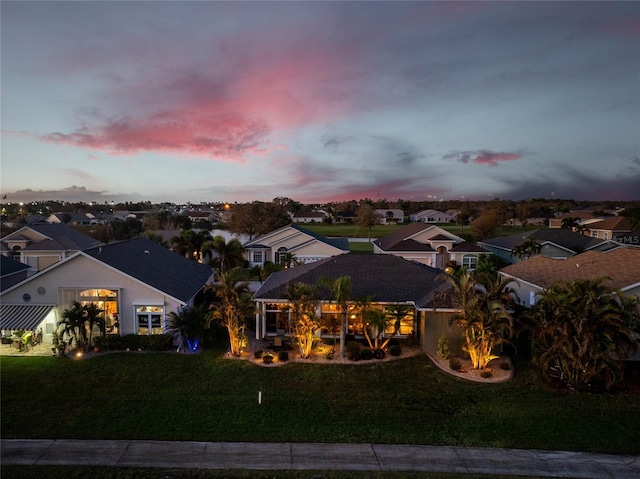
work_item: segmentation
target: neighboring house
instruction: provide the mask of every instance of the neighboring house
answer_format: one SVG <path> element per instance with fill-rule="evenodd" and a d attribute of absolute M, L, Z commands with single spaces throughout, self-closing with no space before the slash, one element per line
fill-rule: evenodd
<path fill-rule="evenodd" d="M 322 260 L 271 274 L 253 297 L 257 307 L 256 322 L 256 339 L 262 339 L 267 336 L 288 333 L 287 325 L 291 313 L 288 301 L 283 298 L 288 285 L 300 282 L 313 286 L 322 280 L 334 280 L 342 276 L 349 276 L 351 283 L 350 301 L 354 306 L 358 299 L 370 297 L 373 304 L 386 308 L 392 305 L 403 304 L 408 306 L 407 315 L 400 321 L 398 337 L 405 337 L 414 332 L 418 337 L 423 350 L 435 353 L 438 338 L 443 334 L 450 335 L 453 342 L 460 341 L 459 330 L 448 325 L 453 309 L 436 308 L 438 295 L 450 288 L 441 271 L 427 266 L 389 255 L 366 255 L 348 254 Z M 321 334 L 326 338 L 333 337 L 336 331 L 330 332 L 328 324 L 340 325 L 341 313 L 336 303 L 332 301 L 328 289 L 322 288 L 317 312 L 325 325 Z M 363 332 L 363 318 L 353 312 L 348 317 L 349 334 L 361 339 Z"/>
<path fill-rule="evenodd" d="M 30 272 L 40 271 L 66 258 L 79 251 L 87 249 L 97 245 L 99 241 L 64 224 L 48 223 L 36 223 L 24 227 L 0 239 L 2 246 L 2 254 L 22 263 L 27 264 L 30 268 Z"/>
<path fill-rule="evenodd" d="M 375 209 L 374 212 L 380 216 L 380 224 L 395 224 L 404 222 L 404 211 L 401 209 Z"/>
<path fill-rule="evenodd" d="M 432 224 L 441 223 L 448 223 L 455 222 L 456 216 L 453 214 L 443 212 L 433 209 L 427 209 L 414 214 L 409 215 L 410 222 L 420 222 Z"/>
<path fill-rule="evenodd" d="M 568 213 L 549 219 L 549 228 L 553 229 L 562 228 L 564 222 L 573 220 L 580 225 L 581 223 L 588 220 L 599 219 L 589 212 L 578 211 Z"/>
<path fill-rule="evenodd" d="M 292 223 L 320 223 L 324 221 L 326 215 L 322 212 L 308 212 L 302 213 L 294 213 L 292 216 Z"/>
<path fill-rule="evenodd" d="M 200 222 L 204 222 L 206 221 L 214 223 L 217 222 L 218 215 L 213 211 L 190 211 L 185 213 L 192 222 L 192 223 L 196 224 Z"/>
<path fill-rule="evenodd" d="M 640 230 L 636 230 L 629 233 L 625 234 L 618 235 L 613 238 L 613 241 L 619 244 L 624 246 L 640 248 Z"/>
<path fill-rule="evenodd" d="M 99 223 L 98 219 L 94 215 L 90 213 L 56 213 L 49 215 L 46 219 L 47 223 L 58 224 L 67 224 L 79 226 L 88 226 Z"/>
<path fill-rule="evenodd" d="M 69 309 L 75 300 L 83 304 L 95 303 L 103 310 L 108 330 L 120 334 L 160 334 L 166 331 L 168 314 L 192 305 L 197 293 L 212 280 L 212 268 L 187 259 L 145 238 L 140 237 L 79 252 L 7 289 L 0 294 L 0 328 L 7 330 L 42 330 L 44 342 L 50 342 L 57 323 L 62 317 L 64 310 Z"/>
<path fill-rule="evenodd" d="M 531 258 L 503 268 L 500 273 L 505 279 L 516 281 L 510 285 L 517 294 L 520 304 L 529 307 L 535 304 L 538 294 L 556 282 L 599 278 L 607 277 L 605 283 L 613 288 L 621 291 L 626 295 L 634 294 L 640 296 L 640 249 L 632 248 L 618 248 L 609 252 L 590 251 L 576 255 L 568 259 L 559 259 L 542 256 L 535 256 Z"/>
<path fill-rule="evenodd" d="M 631 232 L 631 224 L 629 218 L 619 217 L 613 217 L 589 223 L 584 225 L 583 234 L 591 237 L 605 240 L 609 240 L 615 237 L 627 234 Z"/>
<path fill-rule="evenodd" d="M 487 251 L 475 244 L 467 241 L 437 226 L 416 221 L 385 236 L 373 241 L 374 254 L 385 254 L 397 256 L 433 267 L 443 269 L 452 262 L 473 270 L 479 256 Z"/>
<path fill-rule="evenodd" d="M 497 237 L 478 242 L 481 247 L 511 263 L 521 261 L 513 253 L 514 249 L 525 241 L 529 237 L 534 239 L 541 247 L 540 254 L 547 257 L 564 259 L 579 253 L 593 249 L 604 251 L 618 246 L 596 238 L 591 238 L 582 234 L 566 229 L 542 229 L 523 232 L 508 236 Z"/>
<path fill-rule="evenodd" d="M 347 238 L 329 238 L 312 232 L 294 224 L 290 224 L 254 239 L 244 244 L 246 259 L 250 262 L 250 267 L 262 266 L 267 262 L 283 264 L 287 263 L 287 258 L 293 255 L 297 261 L 308 263 L 350 252 Z"/>
<path fill-rule="evenodd" d="M 7 256 L 2 255 L 0 258 L 0 291 L 3 291 L 9 287 L 27 278 L 29 269 L 29 266 L 14 260 Z"/>

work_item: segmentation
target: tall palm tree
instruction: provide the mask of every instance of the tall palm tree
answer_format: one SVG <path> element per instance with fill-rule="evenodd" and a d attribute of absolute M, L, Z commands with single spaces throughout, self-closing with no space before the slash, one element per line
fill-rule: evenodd
<path fill-rule="evenodd" d="M 93 332 L 95 326 L 97 326 L 102 336 L 106 335 L 106 322 L 103 314 L 104 310 L 100 309 L 96 303 L 89 303 L 83 307 L 84 312 L 85 322 L 88 323 L 89 335 L 85 350 L 88 352 L 92 342 Z"/>
<path fill-rule="evenodd" d="M 62 319 L 59 324 L 61 337 L 65 335 L 70 336 L 69 346 L 71 345 L 71 341 L 74 340 L 77 348 L 85 344 L 87 340 L 85 322 L 85 312 L 83 307 L 79 302 L 74 301 L 70 309 L 63 310 Z"/>
<path fill-rule="evenodd" d="M 292 330 L 297 342 L 300 352 L 302 358 L 309 358 L 311 354 L 314 339 L 317 332 L 320 328 L 320 319 L 317 315 L 316 311 L 317 301 L 313 286 L 298 282 L 293 284 L 288 284 L 283 296 L 289 303 L 289 312 L 292 317 L 290 322 L 289 329 Z"/>
<path fill-rule="evenodd" d="M 234 268 L 219 275 L 218 281 L 208 288 L 212 288 L 218 300 L 219 301 L 210 305 L 211 314 L 209 319 L 219 321 L 228 331 L 230 343 L 230 351 L 232 355 L 239 356 L 246 341 L 244 333 L 246 326 L 246 322 L 253 311 L 251 305 L 251 295 L 247 282 L 242 280 L 244 272 L 239 268 Z"/>
<path fill-rule="evenodd" d="M 332 280 L 330 279 L 324 278 L 320 280 L 320 286 L 328 286 L 330 291 L 330 301 L 335 302 L 337 305 L 341 315 L 340 332 L 340 348 L 339 350 L 340 358 L 345 359 L 345 352 L 346 334 L 348 323 L 348 319 L 349 303 L 351 299 L 351 278 L 345 275 Z"/>
<path fill-rule="evenodd" d="M 606 278 L 595 278 L 554 284 L 542 292 L 531 314 L 531 324 L 536 360 L 547 377 L 559 380 L 569 388 L 584 389 L 600 382 L 607 390 L 623 378 L 623 362 L 630 352 L 637 349 L 638 341 L 629 324 L 640 319 L 637 298 L 625 299 L 621 293 L 614 291 L 605 284 Z"/>
<path fill-rule="evenodd" d="M 179 235 L 172 238 L 171 243 L 173 251 L 190 259 L 193 259 L 199 262 L 201 261 L 201 250 L 204 243 L 210 239 L 210 232 L 206 230 L 201 230 L 197 231 L 190 229 L 181 231 Z"/>
<path fill-rule="evenodd" d="M 242 265 L 243 262 L 245 249 L 241 242 L 236 237 L 227 241 L 222 235 L 217 235 L 210 241 L 203 242 L 201 249 L 203 257 L 208 257 L 213 266 L 219 269 L 220 273 L 224 274 L 226 270 Z M 213 258 L 213 253 L 216 253 L 217 257 Z"/>

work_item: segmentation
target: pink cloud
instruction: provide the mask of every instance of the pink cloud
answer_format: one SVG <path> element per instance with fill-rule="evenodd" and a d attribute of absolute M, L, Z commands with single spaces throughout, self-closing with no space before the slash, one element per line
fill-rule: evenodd
<path fill-rule="evenodd" d="M 480 150 L 476 151 L 453 152 L 442 157 L 447 160 L 451 160 L 466 164 L 470 162 L 481 165 L 496 166 L 501 162 L 508 161 L 517 160 L 525 156 L 519 152 L 495 152 L 487 150 Z"/>

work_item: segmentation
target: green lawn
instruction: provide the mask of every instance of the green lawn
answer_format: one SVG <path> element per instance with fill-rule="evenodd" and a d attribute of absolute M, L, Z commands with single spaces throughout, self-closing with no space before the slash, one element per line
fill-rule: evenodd
<path fill-rule="evenodd" d="M 514 380 L 501 384 L 479 384 L 456 379 L 436 369 L 425 355 L 391 362 L 351 365 L 311 365 L 296 363 L 269 369 L 245 361 L 221 359 L 222 349 L 195 355 L 179 355 L 172 353 L 115 353 L 79 360 L 50 357 L 1 357 L 1 429 L 3 438 L 145 439 L 154 440 L 395 443 L 526 448 L 629 454 L 640 454 L 640 397 L 626 394 L 571 394 L 548 389 L 538 378 L 536 372 L 526 366 L 518 368 Z M 263 402 L 256 401 L 261 390 Z"/>

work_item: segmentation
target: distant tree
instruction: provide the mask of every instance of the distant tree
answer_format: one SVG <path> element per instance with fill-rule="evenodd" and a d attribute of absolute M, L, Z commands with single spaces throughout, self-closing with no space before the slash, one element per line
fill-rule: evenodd
<path fill-rule="evenodd" d="M 289 216 L 285 207 L 279 201 L 270 203 L 257 202 L 235 205 L 230 219 L 225 225 L 226 229 L 237 234 L 245 234 L 251 239 L 279 228 L 285 226 L 291 222 Z"/>
<path fill-rule="evenodd" d="M 531 207 L 530 202 L 526 201 L 521 201 L 516 204 L 516 215 L 520 223 L 523 232 L 526 226 L 527 221 L 531 213 Z"/>
<path fill-rule="evenodd" d="M 160 235 L 151 231 L 146 231 L 141 235 L 152 241 L 163 246 L 168 249 L 170 246 L 168 241 L 167 241 Z"/>
<path fill-rule="evenodd" d="M 471 223 L 471 230 L 478 239 L 483 240 L 489 238 L 494 234 L 496 230 L 501 224 L 500 217 L 498 211 L 494 209 L 486 209 L 482 214 Z"/>
<path fill-rule="evenodd" d="M 202 258 L 202 248 L 206 241 L 210 240 L 210 232 L 206 230 L 202 230 L 198 231 L 194 230 L 182 230 L 179 235 L 171 238 L 171 249 L 175 252 L 190 259 L 193 259 L 200 262 Z"/>
<path fill-rule="evenodd" d="M 464 230 L 464 226 L 469 224 L 469 222 L 470 216 L 468 212 L 464 211 L 460 211 L 456 216 L 456 224 L 460 226 L 461 230 L 459 231 L 463 232 Z"/>
<path fill-rule="evenodd" d="M 356 211 L 356 215 L 354 219 L 354 223 L 360 227 L 368 229 L 368 234 L 369 242 L 371 239 L 371 233 L 373 226 L 379 224 L 382 216 L 374 210 L 373 206 L 369 203 L 362 203 Z"/>

